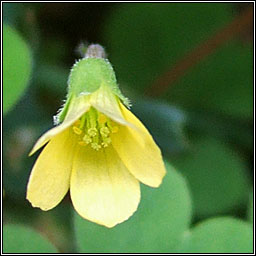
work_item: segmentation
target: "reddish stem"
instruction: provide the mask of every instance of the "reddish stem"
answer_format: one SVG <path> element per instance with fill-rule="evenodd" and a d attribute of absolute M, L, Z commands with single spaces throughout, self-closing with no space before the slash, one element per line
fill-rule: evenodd
<path fill-rule="evenodd" d="M 186 54 L 183 58 L 177 61 L 175 65 L 171 67 L 168 71 L 163 73 L 161 76 L 156 79 L 146 92 L 146 94 L 152 96 L 156 97 L 166 92 L 169 87 L 180 78 L 194 66 L 211 54 L 230 40 L 236 35 L 240 33 L 245 30 L 253 24 L 253 8 L 249 7 L 244 11 L 231 22 L 212 36 L 200 44 L 190 52 Z"/>

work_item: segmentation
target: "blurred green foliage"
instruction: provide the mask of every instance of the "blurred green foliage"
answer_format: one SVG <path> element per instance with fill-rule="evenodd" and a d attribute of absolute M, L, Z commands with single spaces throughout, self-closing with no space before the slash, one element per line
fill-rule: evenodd
<path fill-rule="evenodd" d="M 170 86 L 166 93 L 155 99 L 146 96 L 153 82 L 201 43 L 229 24 L 232 20 L 247 8 L 248 4 L 220 3 L 118 3 L 3 3 L 3 28 L 3 109 L 5 115 L 3 121 L 3 185 L 5 192 L 3 207 L 4 225 L 4 251 L 19 252 L 81 252 L 166 252 L 207 253 L 220 252 L 225 253 L 252 252 L 253 195 L 252 191 L 253 163 L 253 69 L 252 32 L 251 28 L 227 42 L 192 68 Z M 45 212 L 33 208 L 25 199 L 27 182 L 31 168 L 38 154 L 28 159 L 27 155 L 36 139 L 52 125 L 52 118 L 65 99 L 68 75 L 71 67 L 79 57 L 74 50 L 82 40 L 99 43 L 106 47 L 109 60 L 113 64 L 121 89 L 133 102 L 132 110 L 149 129 L 164 155 L 168 172 L 160 188 L 154 189 L 141 185 L 142 195 L 138 210 L 128 221 L 109 229 L 87 221 L 75 214 L 68 196 L 53 210 Z M 50 243 L 43 238 L 48 237 Z M 36 241 L 28 243 L 32 238 Z"/>
<path fill-rule="evenodd" d="M 201 63 L 179 81 L 177 83 L 167 97 L 173 101 L 189 108 L 203 109 L 233 117 L 244 119 L 253 119 L 253 67 L 252 48 L 249 46 L 241 46 L 241 43 L 235 41 L 230 43 Z"/>
<path fill-rule="evenodd" d="M 185 151 L 188 147 L 188 142 L 184 132 L 184 128 L 187 122 L 187 117 L 186 112 L 174 106 L 169 104 L 165 102 L 151 99 L 141 99 L 138 98 L 134 100 L 132 107 L 133 110 L 143 123 L 148 127 L 150 132 L 153 136 L 155 140 L 161 147 L 164 153 L 168 155 L 175 155 Z M 159 124 L 161 124 L 161 129 L 159 129 Z M 148 117 L 150 112 L 150 118 Z"/>
<path fill-rule="evenodd" d="M 183 242 L 184 246 L 181 251 L 185 253 L 253 253 L 253 231 L 251 226 L 247 223 L 243 221 L 234 218 L 228 217 L 217 217 L 205 221 L 197 225 L 193 228 L 187 233 Z"/>
<path fill-rule="evenodd" d="M 112 12 L 108 21 L 105 25 L 104 35 L 108 44 L 108 48 L 112 63 L 113 63 L 119 79 L 129 83 L 130 86 L 142 92 L 159 74 L 168 67 L 174 64 L 177 59 L 183 57 L 183 54 L 190 50 L 221 26 L 227 22 L 230 18 L 230 13 L 228 10 L 231 5 L 225 4 L 204 4 L 200 3 L 196 4 L 191 3 L 185 4 L 180 3 L 168 4 L 154 4 L 135 4 L 121 5 Z"/>
<path fill-rule="evenodd" d="M 57 251 L 51 243 L 41 235 L 33 230 L 27 227 L 20 225 L 15 225 L 11 224 L 13 225 L 5 225 L 3 229 L 3 252 L 6 253 L 56 253 Z"/>
<path fill-rule="evenodd" d="M 247 212 L 248 219 L 253 225 L 254 215 L 254 201 L 253 190 L 250 195 L 248 207 Z"/>
<path fill-rule="evenodd" d="M 142 199 L 138 209 L 134 216 L 124 223 L 111 229 L 86 221 L 76 214 L 74 219 L 75 223 L 76 236 L 80 252 L 95 253 L 103 252 L 107 253 L 111 252 L 116 253 L 130 253 L 168 252 L 175 249 L 182 238 L 183 232 L 188 229 L 190 223 L 192 211 L 191 210 L 191 201 L 187 185 L 183 177 L 166 162 L 166 167 L 168 172 L 161 187 L 157 189 L 153 189 L 141 184 L 142 194 Z"/>
<path fill-rule="evenodd" d="M 4 25 L 3 30 L 3 59 L 4 57 L 3 67 L 3 113 L 7 112 L 17 101 L 21 96 L 25 89 L 28 83 L 29 78 L 31 71 L 31 58 L 28 46 L 26 44 L 19 34 L 12 28 L 10 26 Z"/>
<path fill-rule="evenodd" d="M 203 217 L 212 216 L 223 213 L 230 213 L 232 210 L 247 204 L 247 200 L 249 192 L 248 184 L 250 184 L 248 177 L 245 163 L 241 158 L 226 145 L 212 138 L 203 137 L 194 143 L 191 142 L 190 152 L 185 156 L 181 158 L 173 159 L 172 163 L 187 179 L 191 187 L 194 209 L 194 213 L 199 217 Z"/>

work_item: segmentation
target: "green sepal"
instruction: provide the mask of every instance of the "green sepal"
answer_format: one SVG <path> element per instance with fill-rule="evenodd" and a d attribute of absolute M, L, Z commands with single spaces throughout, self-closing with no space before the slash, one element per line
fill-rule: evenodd
<path fill-rule="evenodd" d="M 83 58 L 76 62 L 73 66 L 71 70 L 68 82 L 68 98 L 71 93 L 76 96 L 83 95 L 88 95 L 94 92 L 102 86 L 106 86 L 111 89 L 112 92 L 119 98 L 129 107 L 130 104 L 128 99 L 124 97 L 119 88 L 117 83 L 115 74 L 112 66 L 107 59 L 99 58 Z"/>
<path fill-rule="evenodd" d="M 55 125 L 57 125 L 62 122 L 63 122 L 68 111 L 69 105 L 70 107 L 70 102 L 71 102 L 73 97 L 72 96 L 71 94 L 64 102 L 64 103 L 60 109 L 58 110 L 57 114 L 53 117 L 53 121 Z"/>
<path fill-rule="evenodd" d="M 113 94 L 117 96 L 129 109 L 130 103 L 129 99 L 124 96 L 121 92 L 117 83 L 115 74 L 112 66 L 107 59 L 99 58 L 87 58 L 89 57 L 78 60 L 73 66 L 70 73 L 68 81 L 68 91 L 67 98 L 65 102 L 58 112 L 56 116 L 54 116 L 54 124 L 58 124 L 63 122 L 68 111 L 69 106 L 71 101 L 80 96 L 85 95 L 90 95 L 96 91 L 102 86 L 109 88 Z"/>

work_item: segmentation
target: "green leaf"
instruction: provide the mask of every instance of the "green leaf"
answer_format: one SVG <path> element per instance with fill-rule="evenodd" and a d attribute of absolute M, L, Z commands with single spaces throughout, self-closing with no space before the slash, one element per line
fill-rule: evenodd
<path fill-rule="evenodd" d="M 3 32 L 3 94 L 3 112 L 6 113 L 19 99 L 22 95 L 28 84 L 29 79 L 31 71 L 31 55 L 28 47 L 22 37 L 18 34 L 16 30 L 10 27 L 11 26 L 4 25 Z"/>
<path fill-rule="evenodd" d="M 243 120 L 236 118 L 231 118 L 227 116 L 220 115 L 212 112 L 200 110 L 195 111 L 187 110 L 185 113 L 187 117 L 186 124 L 187 128 L 189 131 L 197 134 L 211 136 L 223 141 L 223 142 L 237 145 L 242 148 L 251 152 L 253 151 L 253 122 L 248 122 L 248 120 Z"/>
<path fill-rule="evenodd" d="M 192 196 L 194 204 L 194 212 L 197 217 L 203 217 L 210 216 L 222 213 L 226 213 L 231 211 L 246 204 L 250 185 L 249 178 L 248 180 L 246 165 L 239 155 L 227 146 L 212 138 L 203 138 L 191 144 L 191 153 L 173 160 L 172 164 L 186 177 L 191 188 Z"/>
<path fill-rule="evenodd" d="M 248 208 L 247 213 L 248 220 L 252 223 L 253 223 L 254 213 L 254 202 L 253 191 L 251 191 L 250 195 Z"/>
<path fill-rule="evenodd" d="M 173 102 L 177 104 L 177 103 L 187 108 L 194 108 L 202 110 L 208 110 L 238 118 L 248 119 L 252 119 L 253 113 L 253 63 L 252 48 L 247 46 L 243 46 L 239 43 L 235 41 L 232 41 L 212 55 L 195 67 L 174 85 L 172 87 L 166 97 Z"/>
<path fill-rule="evenodd" d="M 157 189 L 150 188 L 142 185 L 142 195 L 140 204 L 137 211 L 129 220 L 110 229 L 88 221 L 75 214 L 74 221 L 75 229 L 79 251 L 85 253 L 85 252 L 96 253 L 110 252 L 114 253 L 151 252 L 169 252 L 174 250 L 184 231 L 189 227 L 191 218 L 191 203 L 188 189 L 185 181 L 182 176 L 178 173 L 167 163 L 166 166 L 168 172 L 163 181 L 163 184 Z"/>
<path fill-rule="evenodd" d="M 253 253 L 253 230 L 251 226 L 247 223 L 241 220 L 230 217 L 219 217 L 206 220 L 197 225 L 188 232 L 187 233 L 183 242 L 183 248 L 178 252 L 187 253 Z"/>
<path fill-rule="evenodd" d="M 43 236 L 32 229 L 28 227 L 20 225 L 9 224 L 3 226 L 3 252 L 6 253 L 56 253 L 57 249 L 46 239 Z"/>
<path fill-rule="evenodd" d="M 230 20 L 231 16 L 229 10 L 231 5 L 219 3 L 217 4 L 199 3 L 195 4 L 191 3 L 170 3 L 160 4 L 154 3 L 146 4 L 139 3 L 135 5 L 120 5 L 116 6 L 106 23 L 104 33 L 111 62 L 115 68 L 118 81 L 123 81 L 128 82 L 130 86 L 141 92 L 162 72 L 168 67 L 172 65 L 186 53 Z"/>

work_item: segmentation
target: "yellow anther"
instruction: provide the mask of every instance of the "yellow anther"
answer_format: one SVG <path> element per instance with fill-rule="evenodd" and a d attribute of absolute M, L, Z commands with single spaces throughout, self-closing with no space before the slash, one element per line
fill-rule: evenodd
<path fill-rule="evenodd" d="M 106 116 L 95 109 L 90 107 L 90 110 L 82 116 L 79 120 L 75 121 L 72 127 L 74 133 L 82 139 L 77 142 L 79 146 L 85 146 L 90 144 L 91 148 L 98 151 L 102 148 L 106 148 L 111 144 L 111 140 L 110 136 L 112 136 L 111 133 L 117 133 L 120 127 L 116 123 Z"/>
<path fill-rule="evenodd" d="M 97 151 L 101 148 L 101 147 L 102 146 L 97 143 L 91 143 L 91 147 Z"/>
<path fill-rule="evenodd" d="M 104 137 L 108 137 L 108 136 L 110 132 L 109 128 L 105 127 L 102 127 L 100 130 L 100 134 Z"/>
<path fill-rule="evenodd" d="M 98 117 L 98 121 L 101 125 L 102 124 L 106 123 L 108 119 L 105 115 L 101 114 L 100 113 Z"/>
<path fill-rule="evenodd" d="M 114 126 L 114 128 L 113 126 L 111 130 L 112 132 L 113 133 L 117 133 L 119 129 L 118 126 Z"/>
<path fill-rule="evenodd" d="M 80 141 L 77 143 L 81 146 L 86 146 L 88 144 L 84 141 Z"/>
<path fill-rule="evenodd" d="M 80 135 L 82 134 L 82 130 L 75 126 L 72 127 L 75 134 Z"/>
<path fill-rule="evenodd" d="M 109 138 L 104 138 L 102 144 L 102 145 L 104 148 L 108 147 L 109 144 L 111 144 L 111 138 L 107 137 Z"/>
<path fill-rule="evenodd" d="M 92 140 L 87 134 L 83 137 L 83 141 L 87 144 L 91 143 L 92 141 Z"/>
<path fill-rule="evenodd" d="M 105 148 L 108 147 L 109 144 L 108 144 L 104 142 L 102 142 L 102 146 Z"/>
<path fill-rule="evenodd" d="M 95 137 L 97 134 L 97 129 L 95 128 L 89 128 L 88 131 L 88 135 L 91 137 Z"/>

